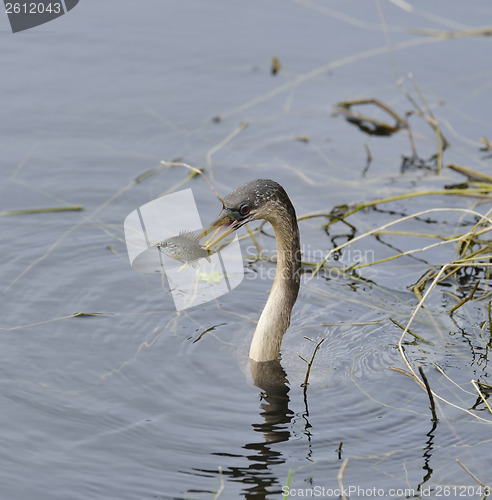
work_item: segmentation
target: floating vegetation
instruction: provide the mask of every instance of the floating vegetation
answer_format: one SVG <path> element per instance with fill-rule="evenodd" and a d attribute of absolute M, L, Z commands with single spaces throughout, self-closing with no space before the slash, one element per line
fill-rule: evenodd
<path fill-rule="evenodd" d="M 452 195 L 475 197 L 489 199 L 492 191 L 492 186 L 470 187 L 466 186 L 461 188 L 452 188 L 440 190 L 427 190 L 404 193 L 397 195 L 359 203 L 349 206 L 341 206 L 335 207 L 334 212 L 330 214 L 330 221 L 326 225 L 342 220 L 349 216 L 366 209 L 375 207 L 382 204 L 423 196 Z"/>
<path fill-rule="evenodd" d="M 484 137 L 481 137 L 479 140 L 482 145 L 480 148 L 480 151 L 491 151 L 492 149 L 492 141 L 489 140 Z"/>
<path fill-rule="evenodd" d="M 104 316 L 111 316 L 114 314 L 112 313 L 100 313 L 82 312 L 77 312 L 79 313 L 75 313 L 70 317 L 85 317 Z"/>
<path fill-rule="evenodd" d="M 434 345 L 432 342 L 427 340 L 409 329 L 407 329 L 407 333 L 411 335 L 416 339 L 420 341 L 429 345 Z M 397 326 L 402 330 L 405 330 L 405 327 L 403 325 L 393 318 L 389 317 L 389 320 Z"/>
<path fill-rule="evenodd" d="M 310 140 L 309 136 L 305 135 L 299 135 L 301 136 L 297 136 L 293 138 L 297 141 L 306 143 L 306 144 L 310 142 Z"/>
<path fill-rule="evenodd" d="M 408 128 L 408 124 L 406 120 L 399 115 L 391 108 L 380 100 L 373 98 L 367 99 L 359 99 L 339 102 L 336 106 L 336 111 L 345 116 L 346 120 L 360 128 L 364 132 L 370 135 L 389 136 L 404 128 Z M 354 106 L 365 105 L 371 104 L 381 109 L 391 116 L 395 121 L 394 125 L 386 122 L 376 119 L 358 112 L 353 109 Z"/>
<path fill-rule="evenodd" d="M 300 355 L 298 356 L 307 364 L 307 368 L 305 378 L 303 383 L 302 386 L 304 388 L 304 392 L 306 392 L 309 382 L 308 382 L 311 369 L 312 366 L 314 361 L 315 356 L 321 345 L 324 341 L 325 339 L 323 338 L 319 341 L 317 342 L 314 340 L 310 338 L 305 336 L 304 338 L 307 340 L 316 344 L 311 357 L 309 361 L 304 358 Z"/>
<path fill-rule="evenodd" d="M 409 31 L 413 33 L 420 34 L 426 36 L 444 38 L 456 38 L 467 37 L 488 36 L 492 35 L 492 27 L 488 26 L 488 27 L 455 31 L 449 31 L 430 29 L 410 29 Z"/>
<path fill-rule="evenodd" d="M 275 76 L 282 68 L 282 66 L 278 58 L 276 57 L 272 57 L 271 72 L 271 74 Z"/>
<path fill-rule="evenodd" d="M 84 210 L 84 207 L 76 205 L 75 206 L 59 207 L 41 208 L 29 209 L 25 209 L 15 210 L 0 212 L 0 216 L 23 215 L 27 214 L 46 213 L 56 212 L 75 211 L 80 211 Z"/>
<path fill-rule="evenodd" d="M 343 101 L 336 104 L 335 111 L 345 116 L 346 120 L 355 125 L 362 131 L 370 135 L 381 136 L 389 136 L 402 130 L 407 130 L 413 155 L 403 157 L 402 171 L 411 168 L 432 168 L 439 173 L 441 171 L 443 162 L 443 153 L 449 144 L 441 132 L 439 124 L 433 115 L 430 109 L 412 78 L 412 81 L 418 94 L 424 103 L 425 112 L 421 109 L 413 98 L 408 93 L 404 93 L 414 107 L 414 108 L 406 112 L 404 117 L 399 114 L 389 106 L 379 99 L 375 98 L 359 99 Z M 432 127 L 436 135 L 437 152 L 428 159 L 424 160 L 418 155 L 412 131 L 408 119 L 413 115 L 418 116 Z M 392 124 L 361 113 L 352 108 L 359 105 L 372 105 L 383 111 L 395 120 Z"/>

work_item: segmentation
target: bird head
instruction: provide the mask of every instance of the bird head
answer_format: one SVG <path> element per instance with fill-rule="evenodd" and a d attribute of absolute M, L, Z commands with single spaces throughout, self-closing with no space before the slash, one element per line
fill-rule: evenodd
<path fill-rule="evenodd" d="M 258 179 L 249 182 L 237 188 L 226 196 L 222 202 L 223 206 L 221 211 L 216 219 L 207 229 L 207 233 L 215 231 L 211 238 L 207 241 L 206 248 L 211 249 L 227 236 L 249 222 L 260 219 L 269 220 L 272 212 L 279 200 L 279 193 L 287 196 L 281 186 L 274 181 L 266 179 Z"/>

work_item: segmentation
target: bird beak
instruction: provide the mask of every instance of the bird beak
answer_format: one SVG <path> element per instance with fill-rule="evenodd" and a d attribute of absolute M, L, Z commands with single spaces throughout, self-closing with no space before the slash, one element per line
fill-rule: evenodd
<path fill-rule="evenodd" d="M 222 209 L 222 210 L 216 220 L 204 231 L 205 235 L 212 233 L 211 235 L 205 243 L 205 248 L 209 250 L 213 249 L 216 245 L 229 235 L 240 227 L 245 221 L 236 219 L 233 214 L 229 209 Z"/>

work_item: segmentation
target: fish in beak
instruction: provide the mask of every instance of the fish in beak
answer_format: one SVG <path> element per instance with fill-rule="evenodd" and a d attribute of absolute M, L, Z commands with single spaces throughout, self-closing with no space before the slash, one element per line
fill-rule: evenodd
<path fill-rule="evenodd" d="M 237 208 L 224 207 L 219 214 L 216 220 L 204 231 L 205 235 L 212 233 L 211 235 L 205 243 L 205 248 L 210 251 L 214 251 L 214 247 L 225 238 L 248 222 L 254 219 L 254 215 L 250 210 L 249 205 L 244 204 Z"/>

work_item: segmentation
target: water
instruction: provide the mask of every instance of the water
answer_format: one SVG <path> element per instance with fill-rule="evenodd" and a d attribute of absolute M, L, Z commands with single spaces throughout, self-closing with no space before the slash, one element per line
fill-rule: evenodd
<path fill-rule="evenodd" d="M 432 423 L 427 395 L 413 381 L 389 367 L 406 368 L 396 347 L 402 331 L 387 318 L 406 323 L 418 300 L 408 288 L 430 267 L 456 258 L 452 245 L 363 270 L 364 282 L 333 275 L 304 283 L 282 348 L 283 373 L 253 376 L 246 357 L 252 332 L 270 287 L 271 263 L 246 264 L 243 285 L 217 300 L 177 314 L 158 277 L 137 274 L 129 265 L 123 238 L 123 220 L 137 207 L 173 189 L 192 186 L 203 224 L 213 221 L 221 205 L 200 178 L 183 183 L 188 172 L 179 167 L 163 168 L 135 185 L 135 177 L 177 157 L 195 166 L 204 166 L 221 195 L 252 178 L 271 177 L 286 187 L 299 215 L 414 190 L 439 189 L 464 179 L 446 168 L 440 176 L 422 168 L 401 172 L 402 156 L 412 154 L 405 132 L 388 138 L 368 137 L 331 111 L 337 101 L 362 97 L 378 97 L 402 114 L 412 108 L 397 86 L 376 4 L 369 2 L 280 2 L 236 4 L 225 1 L 166 3 L 149 0 L 142 6 L 122 0 L 94 4 L 83 2 L 67 15 L 31 31 L 12 35 L 3 16 L 2 34 L 1 211 L 80 204 L 85 211 L 1 217 L 1 354 L 0 481 L 3 499 L 77 499 L 212 498 L 224 482 L 221 498 L 279 498 L 291 468 L 293 494 L 311 487 L 338 488 L 337 474 L 347 458 L 344 486 L 382 489 L 381 497 L 405 498 L 390 488 L 434 489 L 442 485 L 477 486 L 455 460 L 459 459 L 484 483 L 490 484 L 490 426 L 441 401 L 440 422 Z M 435 39 L 409 32 L 407 28 L 460 29 L 479 27 L 492 15 L 490 5 L 440 1 L 409 14 L 392 3 L 382 3 L 399 75 L 412 74 L 451 144 L 444 160 L 486 172 L 491 160 L 479 150 L 479 136 L 491 137 L 490 38 Z M 412 328 L 434 344 L 405 345 L 408 357 L 423 364 L 435 392 L 484 419 L 491 419 L 469 382 L 472 378 L 490 382 L 484 329 L 486 306 L 471 302 L 452 318 L 446 313 L 457 300 L 441 288 L 431 299 L 434 322 L 422 312 Z M 359 234 L 408 213 L 441 206 L 477 208 L 474 199 L 440 196 L 409 199 L 349 218 Z M 344 264 L 357 260 L 355 249 L 370 262 L 426 243 L 393 235 L 381 240 L 366 238 L 343 254 Z M 323 232 L 324 217 L 301 222 L 303 248 L 324 254 L 354 231 L 340 223 Z M 449 234 L 462 226 L 458 216 L 445 213 L 399 226 L 400 230 Z M 435 134 L 426 123 L 412 117 L 415 139 L 422 159 L 435 153 Z M 297 354 L 309 358 L 315 345 L 302 336 L 324 341 L 315 359 L 307 392 L 301 387 L 307 367 Z M 213 149 L 245 120 L 249 124 L 223 147 Z M 275 77 L 270 74 L 271 57 L 278 57 L 284 69 Z M 258 239 L 265 249 L 275 249 L 270 230 Z M 433 367 L 436 363 L 469 393 L 459 389 Z M 365 177 L 366 142 L 373 158 Z M 243 241 L 243 253 L 255 253 L 249 242 Z M 385 120 L 382 112 L 363 109 Z M 404 86 L 416 96 L 410 80 Z M 293 138 L 307 135 L 308 143 Z"/>

